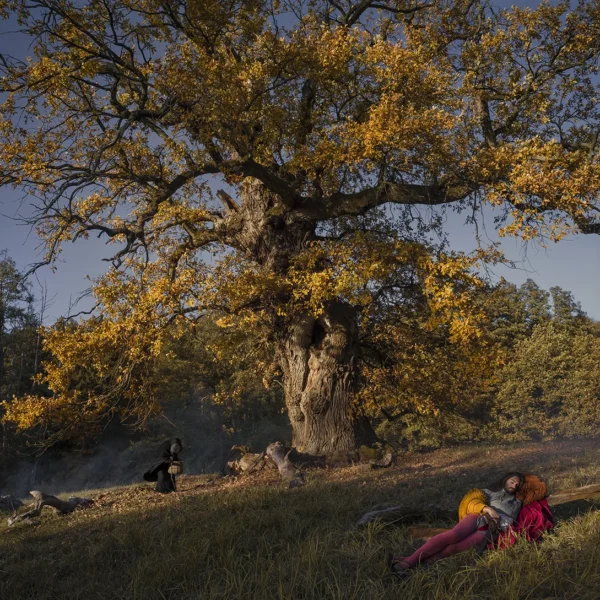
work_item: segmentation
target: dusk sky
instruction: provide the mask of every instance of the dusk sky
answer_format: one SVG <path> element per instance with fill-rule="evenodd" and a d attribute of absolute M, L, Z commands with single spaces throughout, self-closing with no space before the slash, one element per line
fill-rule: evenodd
<path fill-rule="evenodd" d="M 526 248 L 517 239 L 504 240 L 502 246 L 508 258 L 519 263 L 519 269 L 497 268 L 494 273 L 518 284 L 530 277 L 546 290 L 555 285 L 572 292 L 589 316 L 600 319 L 600 268 L 600 237 L 579 235 L 566 239 L 545 249 L 531 245 Z M 69 306 L 89 285 L 88 275 L 92 277 L 99 275 L 107 268 L 108 263 L 101 261 L 115 252 L 115 246 L 106 247 L 103 240 L 91 238 L 65 247 L 54 272 L 46 267 L 40 268 L 32 279 L 34 293 L 39 296 L 38 282 L 46 286 L 52 304 L 47 312 L 47 323 L 68 312 Z M 21 270 L 26 270 L 31 264 L 42 260 L 40 242 L 30 228 L 17 220 L 19 214 L 26 216 L 31 212 L 27 200 L 19 190 L 0 188 L 0 251 L 6 249 Z M 475 249 L 474 232 L 472 226 L 464 224 L 464 217 L 449 211 L 447 226 L 453 249 L 468 251 Z M 0 52 L 22 56 L 28 53 L 28 40 L 14 31 L 16 27 L 14 23 L 0 21 Z M 488 234 L 492 240 L 496 240 L 492 218 L 489 214 L 486 218 Z M 89 300 L 80 304 L 79 309 L 91 306 Z M 534 4 L 520 1 L 519 5 Z"/>

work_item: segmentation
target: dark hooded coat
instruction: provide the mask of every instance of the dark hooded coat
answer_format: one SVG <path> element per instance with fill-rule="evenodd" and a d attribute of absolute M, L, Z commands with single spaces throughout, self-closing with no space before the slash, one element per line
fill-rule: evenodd
<path fill-rule="evenodd" d="M 165 441 L 160 447 L 161 455 L 161 460 L 152 466 L 144 475 L 144 480 L 151 482 L 156 482 L 155 491 L 162 493 L 168 493 L 176 491 L 175 476 L 169 473 L 168 470 L 171 463 L 179 459 L 178 455 L 171 452 L 171 448 L 174 444 L 178 444 L 182 449 L 182 444 L 179 438 Z"/>

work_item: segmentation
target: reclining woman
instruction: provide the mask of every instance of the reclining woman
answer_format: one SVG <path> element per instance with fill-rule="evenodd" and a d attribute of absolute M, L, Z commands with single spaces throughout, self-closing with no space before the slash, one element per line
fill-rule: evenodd
<path fill-rule="evenodd" d="M 504 532 L 511 532 L 518 519 L 524 501 L 529 502 L 542 500 L 546 493 L 546 485 L 535 476 L 527 476 L 529 488 L 523 495 L 525 476 L 519 472 L 508 472 L 493 489 L 474 489 L 469 491 L 462 500 L 459 510 L 459 523 L 452 529 L 434 536 L 407 558 L 388 555 L 389 566 L 399 577 L 408 574 L 412 568 L 421 563 L 428 564 L 474 547 L 484 548 L 489 542 L 493 542 Z"/>

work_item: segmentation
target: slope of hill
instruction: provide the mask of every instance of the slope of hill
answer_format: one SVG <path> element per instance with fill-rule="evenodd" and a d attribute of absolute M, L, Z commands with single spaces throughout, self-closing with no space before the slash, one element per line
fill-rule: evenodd
<path fill-rule="evenodd" d="M 79 493 L 95 499 L 95 507 L 61 518 L 46 511 L 36 523 L 8 528 L 4 518 L 0 526 L 0 597 L 4 600 L 126 600 L 340 599 L 380 600 L 390 598 L 540 600 L 561 599 L 600 600 L 600 510 L 600 498 L 558 507 L 559 527 L 539 545 L 520 543 L 506 551 L 488 553 L 479 559 L 469 552 L 417 571 L 407 581 L 398 582 L 388 571 L 384 559 L 387 548 L 407 553 L 416 544 L 406 536 L 406 528 L 374 525 L 359 531 L 354 524 L 369 509 L 399 504 L 454 508 L 467 488 L 489 483 L 508 470 L 517 469 L 542 475 L 552 490 L 600 482 L 600 441 L 592 440 L 509 446 L 472 446 L 401 457 L 396 467 L 376 472 L 361 465 L 333 470 L 308 471 L 306 487 L 288 490 L 272 471 L 233 481 L 202 476 L 184 476 L 179 481 L 179 493 L 160 497 L 146 484 Z"/>

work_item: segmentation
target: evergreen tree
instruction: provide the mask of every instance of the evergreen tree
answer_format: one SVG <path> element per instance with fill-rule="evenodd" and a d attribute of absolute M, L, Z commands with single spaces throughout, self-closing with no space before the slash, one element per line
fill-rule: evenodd
<path fill-rule="evenodd" d="M 14 260 L 9 257 L 6 250 L 0 252 L 0 402 L 8 398 L 11 393 L 19 393 L 19 386 L 15 384 L 24 376 L 24 361 L 19 361 L 15 353 L 15 331 L 23 330 L 31 314 L 30 310 L 32 298 L 29 288 L 21 273 L 17 269 Z M 8 439 L 7 426 L 3 423 L 2 434 L 1 461 L 5 463 L 8 453 Z"/>
<path fill-rule="evenodd" d="M 7 357 L 7 342 L 9 334 L 16 328 L 21 327 L 27 322 L 31 320 L 31 312 L 30 308 L 32 297 L 28 286 L 21 273 L 17 270 L 14 260 L 8 257 L 6 249 L 0 253 L 0 401 L 6 398 L 8 385 L 6 375 L 7 367 L 6 363 Z"/>
<path fill-rule="evenodd" d="M 569 330 L 553 322 L 537 325 L 530 337 L 519 343 L 511 360 L 501 373 L 499 389 L 492 411 L 492 429 L 504 438 L 515 439 L 548 439 L 559 436 L 597 435 L 600 418 L 600 345 L 596 336 L 585 330 Z"/>
<path fill-rule="evenodd" d="M 525 283 L 520 286 L 519 290 L 525 310 L 525 323 L 529 334 L 531 334 L 534 328 L 539 324 L 546 323 L 551 319 L 550 294 L 546 291 L 542 289 L 531 279 L 527 279 Z"/>
<path fill-rule="evenodd" d="M 575 327 L 579 327 L 589 323 L 586 313 L 582 310 L 580 302 L 576 301 L 571 292 L 564 290 L 558 286 L 550 287 L 550 293 L 552 298 L 553 312 L 553 321 L 562 326 L 571 328 Z"/>
<path fill-rule="evenodd" d="M 528 336 L 527 313 L 523 292 L 517 286 L 502 279 L 491 291 L 486 301 L 487 311 L 490 317 L 490 333 L 493 340 L 499 343 L 504 349 L 510 349 L 521 340 Z"/>

